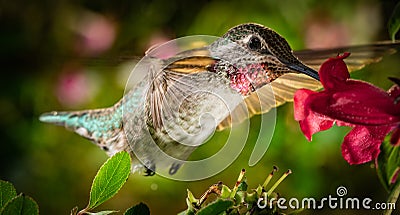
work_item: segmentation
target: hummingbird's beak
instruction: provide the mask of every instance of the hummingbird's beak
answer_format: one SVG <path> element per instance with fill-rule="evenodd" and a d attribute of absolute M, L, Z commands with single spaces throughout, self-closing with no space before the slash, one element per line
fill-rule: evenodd
<path fill-rule="evenodd" d="M 317 71 L 302 64 L 291 64 L 287 65 L 289 68 L 300 73 L 307 75 L 319 81 L 320 81 L 320 79 Z"/>

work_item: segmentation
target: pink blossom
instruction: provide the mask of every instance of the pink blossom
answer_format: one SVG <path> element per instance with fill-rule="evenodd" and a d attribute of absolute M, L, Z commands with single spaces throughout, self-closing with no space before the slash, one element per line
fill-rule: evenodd
<path fill-rule="evenodd" d="M 349 164 L 359 164 L 371 161 L 377 157 L 380 151 L 380 145 L 387 134 L 393 131 L 391 143 L 399 145 L 400 132 L 398 128 L 400 124 L 400 104 L 398 100 L 400 93 L 400 89 L 397 85 L 387 92 L 369 83 L 357 80 L 350 79 L 349 73 L 343 59 L 349 56 L 349 52 L 340 56 L 328 59 L 320 68 L 319 74 L 324 90 L 319 92 L 303 89 L 297 91 L 294 98 L 295 118 L 300 124 L 301 130 L 309 141 L 314 133 L 329 129 L 335 123 L 340 126 L 349 126 L 354 128 L 346 135 L 342 144 L 342 155 Z"/>

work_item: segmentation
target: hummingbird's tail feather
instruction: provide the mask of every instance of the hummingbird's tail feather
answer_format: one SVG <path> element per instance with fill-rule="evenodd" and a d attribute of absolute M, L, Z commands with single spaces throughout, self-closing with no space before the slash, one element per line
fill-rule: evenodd
<path fill-rule="evenodd" d="M 62 112 L 52 111 L 54 112 L 50 112 L 42 114 L 39 118 L 39 120 L 43 122 L 52 124 L 65 127 L 66 128 L 73 131 L 81 136 L 91 140 L 96 143 L 96 139 L 93 136 L 93 131 L 90 131 L 89 126 L 91 120 L 86 117 L 84 117 L 88 115 L 89 111 L 80 111 Z"/>
<path fill-rule="evenodd" d="M 62 126 L 77 133 L 78 134 L 98 144 L 99 144 L 105 140 L 112 138 L 116 133 L 122 129 L 122 115 L 117 107 L 111 107 L 109 108 L 90 110 L 77 111 L 65 112 L 57 112 L 55 111 L 42 114 L 39 118 L 40 121 L 57 125 Z"/>
<path fill-rule="evenodd" d="M 84 124 L 86 120 L 84 120 L 81 118 L 88 114 L 89 111 L 76 111 L 66 112 L 68 111 L 61 112 L 53 111 L 46 113 L 42 114 L 39 118 L 39 120 L 43 122 L 65 127 L 69 129 L 74 130 L 80 127 L 84 127 Z"/>
<path fill-rule="evenodd" d="M 65 126 L 68 124 L 66 123 L 71 124 L 71 121 L 74 121 L 72 116 L 74 115 L 73 112 L 60 112 L 52 111 L 54 112 L 49 112 L 41 114 L 39 118 L 40 121 L 43 122 L 52 124 L 60 126 Z"/>

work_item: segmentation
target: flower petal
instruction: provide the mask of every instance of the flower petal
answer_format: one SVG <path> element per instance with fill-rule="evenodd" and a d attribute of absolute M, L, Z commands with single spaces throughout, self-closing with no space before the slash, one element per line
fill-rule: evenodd
<path fill-rule="evenodd" d="M 391 130 L 392 126 L 356 126 L 347 134 L 342 145 L 342 154 L 345 160 L 350 164 L 360 164 L 368 162 L 377 157 L 380 151 L 379 147 L 387 133 Z"/>
<path fill-rule="evenodd" d="M 331 58 L 323 63 L 319 71 L 321 82 L 325 88 L 321 93 L 329 94 L 330 99 L 328 103 L 317 105 L 312 106 L 313 110 L 311 110 L 327 116 L 333 119 L 339 120 L 350 123 L 364 125 L 386 125 L 400 122 L 400 107 L 395 104 L 393 97 L 400 94 L 400 88 L 393 87 L 389 94 L 385 91 L 373 85 L 366 82 L 354 80 L 350 80 L 346 64 L 344 63 L 343 59 L 349 56 L 349 52 L 335 58 Z"/>
<path fill-rule="evenodd" d="M 333 120 L 328 117 L 322 115 L 314 112 L 310 110 L 310 105 L 314 105 L 315 103 L 324 105 L 327 97 L 323 94 L 317 93 L 310 90 L 303 89 L 297 91 L 294 97 L 294 106 L 295 120 L 299 121 L 300 127 L 303 133 L 310 142 L 313 134 L 321 131 L 329 129 L 333 124 Z"/>
<path fill-rule="evenodd" d="M 366 82 L 354 80 L 347 80 L 344 84 L 329 91 L 321 91 L 327 94 L 327 96 L 331 97 L 327 103 L 322 105 L 310 105 L 313 111 L 337 120 L 359 125 L 388 125 L 400 122 L 400 106 L 396 105 L 393 98 L 385 91 Z"/>
<path fill-rule="evenodd" d="M 322 64 L 319 70 L 319 74 L 321 82 L 325 89 L 326 90 L 336 89 L 346 81 L 350 76 L 346 65 L 343 60 L 343 59 L 348 57 L 351 53 L 344 53 L 344 54 L 340 56 L 340 55 L 334 58 L 330 58 Z"/>
<path fill-rule="evenodd" d="M 312 141 L 312 135 L 320 131 L 326 130 L 332 127 L 334 122 L 334 121 L 329 118 L 326 117 L 315 113 L 314 112 L 310 112 L 310 113 L 305 120 L 303 120 L 299 121 L 300 127 L 303 133 L 306 137 L 308 141 Z"/>
<path fill-rule="evenodd" d="M 315 94 L 317 93 L 307 89 L 299 89 L 301 90 L 297 90 L 294 96 L 294 117 L 297 122 L 306 118 L 306 112 L 308 112 L 309 106 L 308 108 L 306 100 L 313 94 Z"/>

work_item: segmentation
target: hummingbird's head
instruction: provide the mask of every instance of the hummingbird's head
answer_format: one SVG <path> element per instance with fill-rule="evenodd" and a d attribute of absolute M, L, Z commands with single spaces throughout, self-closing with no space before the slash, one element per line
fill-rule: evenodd
<path fill-rule="evenodd" d="M 239 51 L 231 51 L 230 55 L 235 55 L 237 56 L 232 58 L 241 65 L 237 70 L 242 76 L 246 74 L 245 78 L 251 82 L 252 87 L 247 90 L 248 92 L 240 92 L 247 94 L 251 89 L 251 92 L 274 80 L 285 73 L 302 73 L 319 80 L 318 72 L 308 67 L 298 60 L 293 54 L 288 42 L 280 35 L 271 29 L 258 24 L 249 23 L 247 24 L 242 24 L 232 28 L 222 37 L 238 45 L 244 54 Z M 233 77 L 235 80 L 239 77 Z"/>

